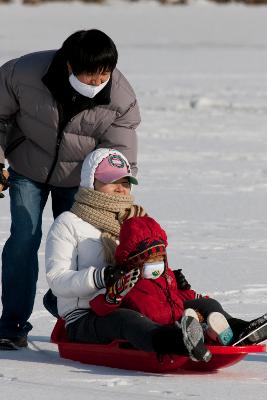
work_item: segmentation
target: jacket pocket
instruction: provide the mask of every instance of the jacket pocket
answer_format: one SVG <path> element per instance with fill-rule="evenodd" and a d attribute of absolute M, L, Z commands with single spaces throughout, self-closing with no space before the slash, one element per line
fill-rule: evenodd
<path fill-rule="evenodd" d="M 8 155 L 13 151 L 22 143 L 27 139 L 25 138 L 27 137 L 23 136 L 16 139 L 16 140 L 7 146 L 4 153 L 6 158 L 7 158 Z"/>

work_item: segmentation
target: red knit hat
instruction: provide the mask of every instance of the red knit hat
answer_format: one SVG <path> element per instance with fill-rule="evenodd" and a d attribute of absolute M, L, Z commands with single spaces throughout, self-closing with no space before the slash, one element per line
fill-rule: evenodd
<path fill-rule="evenodd" d="M 117 247 L 115 253 L 116 264 L 129 268 L 135 265 L 144 263 L 151 255 L 160 255 L 166 256 L 167 236 L 165 232 L 157 222 L 153 218 L 146 216 L 140 217 L 133 217 L 124 221 L 121 228 L 119 239 L 120 243 Z"/>

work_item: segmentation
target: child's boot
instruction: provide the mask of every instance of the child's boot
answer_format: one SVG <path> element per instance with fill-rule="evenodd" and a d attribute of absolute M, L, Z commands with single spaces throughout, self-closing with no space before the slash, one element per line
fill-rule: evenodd
<path fill-rule="evenodd" d="M 189 353 L 190 357 L 193 361 L 203 361 L 207 362 L 211 359 L 212 355 L 204 343 L 204 336 L 202 327 L 198 320 L 194 316 L 188 315 L 184 315 L 181 320 L 181 325 L 183 336 L 183 340 L 186 347 Z M 188 309 L 187 312 L 188 314 Z"/>
<path fill-rule="evenodd" d="M 197 313 L 194 309 L 190 308 L 186 308 L 188 309 L 185 309 L 183 315 L 186 316 L 190 316 L 194 318 L 198 321 L 199 321 L 199 318 Z"/>
<path fill-rule="evenodd" d="M 230 344 L 233 338 L 233 333 L 231 328 L 227 320 L 224 316 L 224 315 L 218 312 L 213 312 L 211 313 L 210 313 L 207 319 L 207 326 L 206 333 L 208 337 L 214 341 L 219 343 L 225 346 Z"/>

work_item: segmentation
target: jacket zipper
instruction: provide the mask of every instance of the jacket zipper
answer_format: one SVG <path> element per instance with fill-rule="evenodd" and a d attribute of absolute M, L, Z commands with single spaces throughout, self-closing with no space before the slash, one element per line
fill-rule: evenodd
<path fill-rule="evenodd" d="M 45 183 L 46 184 L 48 184 L 51 177 L 53 173 L 58 160 L 59 151 L 60 145 L 63 135 L 63 131 L 61 131 L 58 133 L 56 145 L 56 150 L 54 159 L 51 167 L 46 180 Z"/>
<path fill-rule="evenodd" d="M 58 129 L 56 145 L 56 149 L 54 159 L 51 167 L 48 174 L 45 184 L 49 184 L 49 180 L 50 180 L 53 173 L 58 160 L 59 152 L 60 145 L 63 137 L 63 131 L 64 127 L 60 128 L 60 120 L 58 124 Z M 59 118 L 60 118 L 62 110 L 61 111 L 61 106 L 58 102 L 57 105 L 59 114 Z"/>
<path fill-rule="evenodd" d="M 153 281 L 163 292 L 164 293 L 168 304 L 169 304 L 171 313 L 171 319 L 172 323 L 174 323 L 176 322 L 175 318 L 174 303 L 174 302 L 171 296 L 169 285 L 166 275 L 164 273 L 164 276 L 166 284 L 166 288 L 165 288 L 159 284 L 156 280 Z"/>

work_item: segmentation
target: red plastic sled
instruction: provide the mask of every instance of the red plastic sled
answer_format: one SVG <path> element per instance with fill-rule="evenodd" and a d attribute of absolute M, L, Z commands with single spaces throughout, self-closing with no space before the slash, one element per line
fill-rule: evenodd
<path fill-rule="evenodd" d="M 150 352 L 146 352 L 134 349 L 128 342 L 122 341 L 115 341 L 106 345 L 95 344 L 73 343 L 69 342 L 67 338 L 63 320 L 59 319 L 56 324 L 51 335 L 51 341 L 58 345 L 59 353 L 62 358 L 70 359 L 75 361 L 79 361 L 83 363 L 132 370 L 157 373 L 182 373 L 182 370 L 204 372 L 213 371 L 230 366 L 238 362 L 250 353 L 256 353 L 265 352 L 265 344 L 235 347 L 229 346 L 208 346 L 213 355 L 209 363 L 201 362 L 195 362 L 186 356 L 164 356 L 162 360 L 157 359 L 156 353 Z"/>

